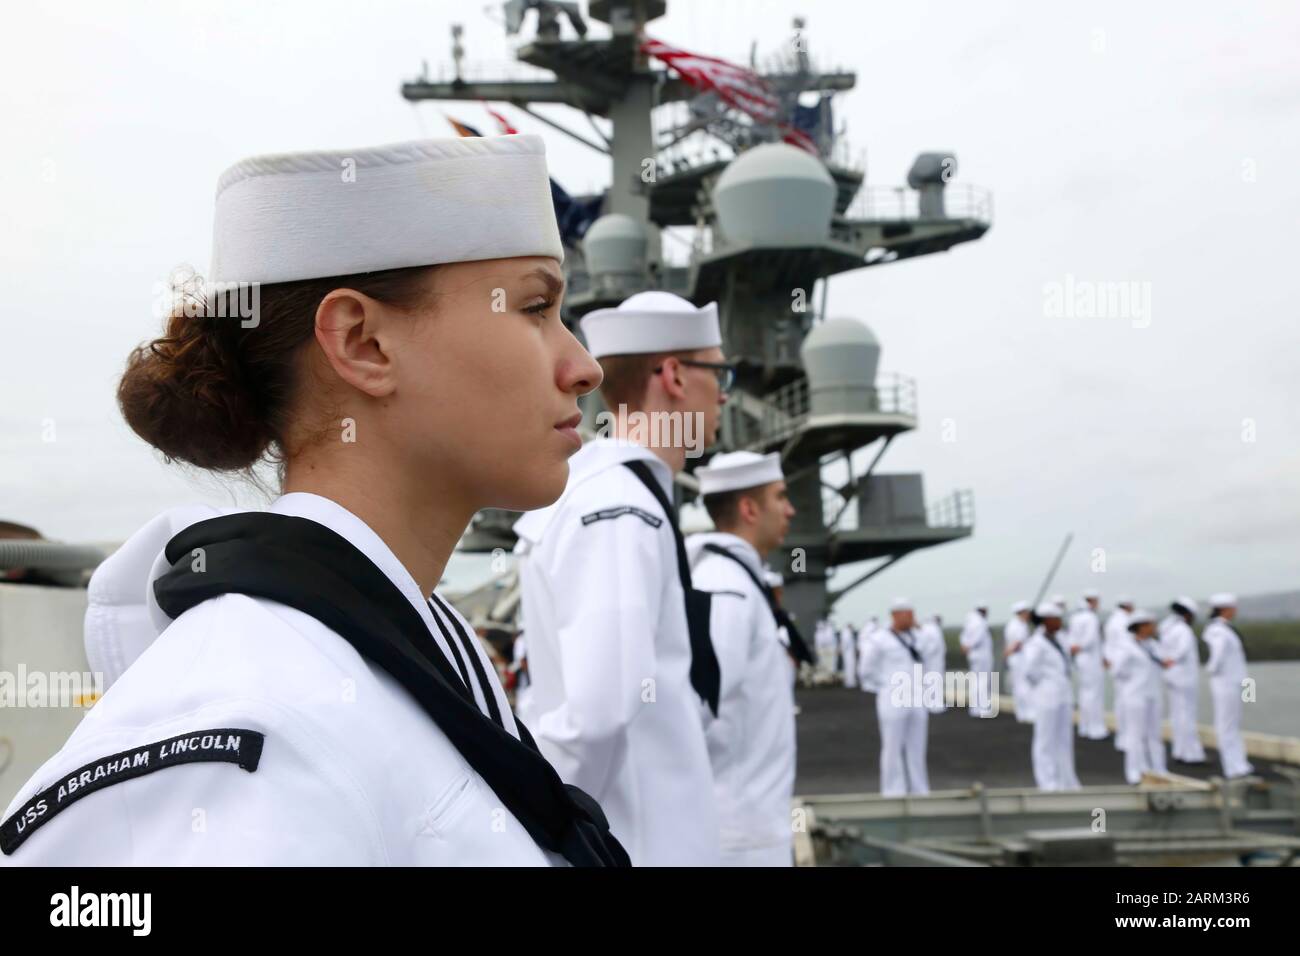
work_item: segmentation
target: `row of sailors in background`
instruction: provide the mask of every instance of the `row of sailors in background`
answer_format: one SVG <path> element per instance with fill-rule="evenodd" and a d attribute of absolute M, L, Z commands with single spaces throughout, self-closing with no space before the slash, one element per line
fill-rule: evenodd
<path fill-rule="evenodd" d="M 1123 753 L 1126 781 L 1137 785 L 1145 771 L 1166 772 L 1167 764 L 1162 728 L 1166 705 L 1172 731 L 1172 759 L 1197 765 L 1206 761 L 1196 723 L 1200 664 L 1194 624 L 1199 609 L 1195 600 L 1179 596 L 1161 621 L 1123 597 L 1103 625 L 1099 614 L 1100 594 L 1090 590 L 1071 614 L 1062 595 L 1034 607 L 1018 601 L 1003 631 L 1004 659 L 1010 675 L 1016 720 L 1034 725 L 1031 759 L 1036 785 L 1046 791 L 1078 789 L 1080 783 L 1074 768 L 1074 724 L 1079 737 L 1099 740 L 1109 736 L 1105 719 L 1105 681 L 1109 675 L 1115 703 L 1115 747 Z M 889 677 L 920 667 L 925 675 L 946 673 L 946 650 L 940 617 L 935 614 L 917 628 L 910 602 L 898 598 L 891 607 L 889 627 L 882 627 L 874 617 L 860 630 L 820 621 L 815 634 L 819 670 L 840 672 L 845 686 L 875 692 L 881 739 L 881 791 L 885 796 L 928 793 L 925 759 L 928 714 L 942 712 L 944 703 L 891 700 Z M 1231 778 L 1252 773 L 1241 735 L 1242 690 L 1247 678 L 1243 640 L 1231 623 L 1236 613 L 1236 597 L 1223 592 L 1210 598 L 1210 616 L 1201 636 L 1209 648 L 1207 671 L 1214 710 L 1214 725 L 1224 776 Z M 994 671 L 994 640 L 987 620 L 988 606 L 982 602 L 968 615 L 959 638 L 969 671 L 978 677 Z M 973 716 L 995 716 L 996 708 L 990 693 L 971 693 L 967 711 Z M 981 690 L 990 686 L 986 678 L 962 686 Z"/>

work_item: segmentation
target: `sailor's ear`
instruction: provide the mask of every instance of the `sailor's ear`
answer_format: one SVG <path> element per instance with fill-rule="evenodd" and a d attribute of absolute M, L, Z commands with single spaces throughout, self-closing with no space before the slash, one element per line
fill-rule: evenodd
<path fill-rule="evenodd" d="M 685 398 L 685 387 L 683 379 L 682 367 L 680 362 L 675 356 L 669 356 L 664 358 L 657 376 L 667 395 L 674 399 L 679 400 Z"/>
<path fill-rule="evenodd" d="M 322 300 L 315 316 L 315 339 L 330 366 L 343 382 L 372 397 L 385 397 L 395 390 L 395 371 L 390 349 L 385 347 L 388 339 L 387 326 L 390 311 L 375 299 L 351 289 L 334 289 Z"/>

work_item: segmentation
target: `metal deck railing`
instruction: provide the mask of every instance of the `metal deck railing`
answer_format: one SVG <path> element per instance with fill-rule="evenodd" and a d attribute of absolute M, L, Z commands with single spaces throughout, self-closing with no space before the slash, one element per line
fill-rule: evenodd
<path fill-rule="evenodd" d="M 920 220 L 919 191 L 903 186 L 863 186 L 848 208 L 845 218 L 855 220 L 887 221 Z M 969 219 L 991 224 L 993 212 L 993 192 L 983 187 L 963 183 L 947 185 L 944 190 L 944 216 L 949 219 Z"/>
<path fill-rule="evenodd" d="M 732 441 L 735 447 L 767 447 L 787 439 L 804 427 L 811 413 L 811 397 L 808 378 L 797 379 L 778 389 L 761 397 L 746 395 L 728 405 L 728 412 L 732 417 Z M 868 393 L 868 401 L 859 411 L 869 414 L 895 414 L 916 417 L 917 393 L 915 379 L 898 374 L 881 372 L 877 376 L 875 388 Z"/>
<path fill-rule="evenodd" d="M 975 515 L 973 493 L 970 489 L 962 489 L 931 503 L 927 509 L 927 523 L 929 527 L 972 528 L 975 522 Z"/>

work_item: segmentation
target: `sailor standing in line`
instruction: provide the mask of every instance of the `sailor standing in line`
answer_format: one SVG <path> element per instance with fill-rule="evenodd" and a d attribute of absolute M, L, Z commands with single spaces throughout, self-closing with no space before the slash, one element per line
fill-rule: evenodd
<path fill-rule="evenodd" d="M 1072 715 L 1071 656 L 1059 639 L 1062 611 L 1055 603 L 1043 603 L 1034 612 L 1041 622 L 1025 645 L 1023 668 L 1033 697 L 1034 728 L 1031 750 L 1032 765 L 1036 784 L 1042 791 L 1079 790 L 1080 784 L 1075 772 Z"/>
<path fill-rule="evenodd" d="M 787 494 L 779 455 L 737 451 L 715 456 L 708 465 L 695 471 L 703 501 L 717 531 L 690 536 L 687 545 L 695 586 L 713 595 L 710 632 L 719 661 L 721 684 L 718 718 L 709 724 L 706 735 L 721 829 L 722 863 L 729 866 L 790 866 L 793 860 L 791 805 L 795 775 L 795 722 L 790 650 L 781 638 L 789 622 L 764 579 L 763 557 L 779 546 L 787 534 L 794 511 Z"/>
<path fill-rule="evenodd" d="M 255 157 L 225 171 L 217 187 L 211 285 L 175 305 L 163 336 L 133 352 L 117 393 L 130 428 L 169 458 L 212 472 L 244 472 L 268 456 L 282 465 L 282 494 L 266 512 L 220 512 L 199 505 L 167 511 L 142 528 L 96 570 L 88 590 L 86 646 L 92 670 L 103 671 L 109 687 L 64 745 L 18 793 L 0 830 L 5 863 L 46 865 L 607 865 L 628 861 L 591 798 L 565 786 L 512 715 L 486 652 L 463 617 L 434 590 L 458 539 L 479 508 L 543 507 L 561 494 L 576 441 L 577 397 L 599 384 L 601 371 L 559 320 L 563 258 L 541 140 L 531 135 L 485 139 L 424 140 L 374 148 Z"/>
<path fill-rule="evenodd" d="M 1127 739 L 1124 745 L 1126 782 L 1137 785 L 1145 772 L 1166 773 L 1167 765 L 1162 732 L 1161 696 L 1162 674 L 1169 663 L 1158 656 L 1155 618 L 1145 611 L 1138 610 L 1130 615 L 1128 627 L 1132 640 L 1116 645 L 1119 649 L 1114 658 L 1113 672 L 1121 689 L 1116 708 L 1124 713 L 1123 726 Z"/>
<path fill-rule="evenodd" d="M 1224 776 L 1230 778 L 1248 775 L 1254 770 L 1247 757 L 1241 733 L 1241 718 L 1244 684 L 1248 679 L 1243 640 L 1231 623 L 1237 612 L 1237 600 L 1232 594 L 1220 593 L 1210 597 L 1211 615 L 1202 635 L 1211 652 L 1206 665 L 1214 709 L 1214 724 Z"/>
<path fill-rule="evenodd" d="M 882 797 L 929 793 L 926 753 L 929 714 L 922 691 L 924 666 L 911 602 L 899 597 L 891 605 L 891 626 L 878 628 L 869 637 L 863 670 L 876 694 L 876 709 L 881 742 L 880 773 Z"/>
<path fill-rule="evenodd" d="M 1097 612 L 1100 599 L 1099 591 L 1090 590 L 1083 593 L 1084 604 L 1070 617 L 1068 639 L 1075 662 L 1078 682 L 1078 736 L 1087 739 L 1104 739 L 1107 735 L 1104 700 L 1105 680 L 1102 659 L 1101 625 Z"/>
<path fill-rule="evenodd" d="M 813 642 L 816 646 L 816 668 L 820 674 L 833 674 L 835 667 L 836 648 L 835 641 L 835 630 L 827 619 L 823 618 L 816 623 L 816 629 L 813 633 Z"/>
<path fill-rule="evenodd" d="M 960 636 L 960 644 L 966 654 L 970 671 L 976 675 L 974 691 L 969 707 L 969 715 L 977 717 L 989 717 L 995 714 L 992 702 L 992 688 L 990 675 L 993 669 L 993 640 L 987 620 L 987 601 L 976 605 L 967 618 Z"/>
<path fill-rule="evenodd" d="M 1127 739 L 1124 732 L 1125 713 L 1118 703 L 1123 693 L 1122 681 L 1114 672 L 1114 662 L 1120 654 L 1124 653 L 1131 638 L 1128 629 L 1129 617 L 1134 609 L 1133 600 L 1127 597 L 1119 597 L 1116 608 L 1107 619 L 1104 627 L 1102 649 L 1103 666 L 1110 675 L 1112 683 L 1112 694 L 1115 722 L 1115 731 L 1114 742 L 1116 749 L 1123 750 Z"/>
<path fill-rule="evenodd" d="M 929 680 L 937 679 L 941 688 L 946 674 L 946 644 L 942 629 L 942 620 L 940 615 L 934 614 L 918 630 L 920 651 L 925 675 L 937 675 Z M 928 709 L 933 716 L 946 712 L 946 705 L 941 693 L 938 699 L 929 704 Z"/>
<path fill-rule="evenodd" d="M 1031 608 L 1027 601 L 1020 600 L 1011 605 L 1012 615 L 1003 629 L 1004 658 L 1011 675 L 1013 702 L 1016 720 L 1021 723 L 1033 723 L 1031 688 L 1025 678 L 1023 648 L 1031 633 L 1030 628 Z"/>
<path fill-rule="evenodd" d="M 612 435 L 591 440 L 572 458 L 568 485 L 558 503 L 526 514 L 516 522 L 523 617 L 527 621 L 531 689 L 523 719 L 532 726 L 539 745 L 566 781 L 594 794 L 636 865 L 717 865 L 719 858 L 719 831 L 704 730 L 705 712 L 718 713 L 719 674 L 716 656 L 708 637 L 709 597 L 694 589 L 673 501 L 673 475 L 684 468 L 688 453 L 700 454 L 714 439 L 734 371 L 723 360 L 716 305 L 697 307 L 675 295 L 656 291 L 635 294 L 617 308 L 592 311 L 581 320 L 581 330 L 605 374 L 601 393 L 609 412 Z"/>
<path fill-rule="evenodd" d="M 857 688 L 859 680 L 858 639 L 857 630 L 847 621 L 839 630 L 838 637 L 843 670 L 843 680 L 845 688 Z"/>
<path fill-rule="evenodd" d="M 837 641 L 834 629 L 826 619 L 820 619 L 816 626 L 814 638 L 818 661 L 818 670 L 821 674 L 830 675 L 836 671 L 837 649 Z"/>
<path fill-rule="evenodd" d="M 1172 729 L 1172 758 L 1182 763 L 1201 764 L 1207 760 L 1199 737 L 1197 718 L 1199 687 L 1199 657 L 1197 639 L 1192 627 L 1197 609 L 1196 601 L 1184 596 L 1171 603 L 1171 613 L 1164 623 L 1159 639 L 1161 657 L 1174 662 L 1163 672 L 1167 686 L 1168 707 Z"/>

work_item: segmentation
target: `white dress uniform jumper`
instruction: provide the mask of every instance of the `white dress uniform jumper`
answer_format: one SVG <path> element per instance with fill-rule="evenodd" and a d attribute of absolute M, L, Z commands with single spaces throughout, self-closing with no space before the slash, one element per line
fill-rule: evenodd
<path fill-rule="evenodd" d="M 1009 651 L 1015 647 L 1006 659 L 1007 667 L 1010 672 L 1012 687 L 1013 703 L 1016 720 L 1021 723 L 1033 723 L 1032 702 L 1032 689 L 1025 677 L 1025 645 L 1030 635 L 1030 625 L 1014 613 L 1004 626 L 1003 635 L 1004 647 Z"/>
<path fill-rule="evenodd" d="M 1111 677 L 1113 693 L 1115 724 L 1114 746 L 1122 751 L 1128 739 L 1124 732 L 1125 713 L 1118 703 L 1123 693 L 1122 680 L 1115 673 L 1115 663 L 1124 647 L 1131 637 L 1127 629 L 1130 615 L 1128 611 L 1118 606 L 1107 619 L 1104 626 L 1102 651 L 1103 661 L 1108 667 L 1107 671 Z"/>
<path fill-rule="evenodd" d="M 726 865 L 790 866 L 793 860 L 791 803 L 794 788 L 796 760 L 794 701 L 787 648 L 780 642 L 779 627 L 768 596 L 760 586 L 762 567 L 759 555 L 749 543 L 731 533 L 694 534 L 688 541 L 694 585 L 713 594 L 710 632 L 718 658 L 721 677 L 718 717 L 706 730 L 721 829 L 722 862 Z"/>
<path fill-rule="evenodd" d="M 1199 686 L 1199 659 L 1197 638 L 1191 626 L 1183 618 L 1172 614 L 1160 637 L 1160 657 L 1175 661 L 1164 673 L 1172 735 L 1172 755 L 1175 760 L 1190 763 L 1202 763 L 1206 757 L 1199 735 L 1197 721 Z"/>
<path fill-rule="evenodd" d="M 876 692 L 876 710 L 881 741 L 880 772 L 882 797 L 929 793 L 926 757 L 929 712 L 923 694 L 916 692 L 922 687 L 925 664 L 920 647 L 919 636 L 915 629 L 896 630 L 883 625 L 870 634 L 862 668 L 864 678 Z"/>
<path fill-rule="evenodd" d="M 1125 776 L 1128 783 L 1136 785 L 1145 772 L 1165 773 L 1167 769 L 1165 746 L 1162 737 L 1162 664 L 1156 652 L 1155 637 L 1139 640 L 1131 635 L 1125 640 L 1117 642 L 1112 668 L 1120 691 L 1116 703 L 1117 712 L 1123 712 L 1122 728 L 1126 738 L 1123 748 L 1125 755 Z M 1130 621 L 1150 621 L 1150 616 L 1140 612 L 1131 616 Z"/>
<path fill-rule="evenodd" d="M 1081 649 L 1074 658 L 1078 689 L 1078 736 L 1087 739 L 1104 739 L 1108 734 L 1105 722 L 1105 673 L 1102 662 L 1101 626 L 1097 613 L 1085 605 L 1072 615 L 1069 622 L 1068 643 Z"/>
<path fill-rule="evenodd" d="M 512 715 L 484 650 L 458 613 L 440 597 L 427 598 L 384 542 L 351 512 L 318 495 L 296 493 L 280 497 L 268 513 L 219 515 L 208 508 L 176 509 L 148 524 L 100 567 L 92 578 L 86 628 L 88 657 L 111 683 L 65 745 L 17 794 L 6 815 L 2 840 L 6 863 L 49 865 L 533 865 L 627 862 L 590 800 L 562 784 Z"/>
<path fill-rule="evenodd" d="M 1078 790 L 1080 784 L 1075 772 L 1072 712 L 1071 662 L 1069 652 L 1040 626 L 1034 632 L 1023 649 L 1025 678 L 1031 689 L 1034 727 L 1031 749 L 1032 766 L 1036 784 L 1043 791 Z"/>
<path fill-rule="evenodd" d="M 665 514 L 661 501 L 672 493 L 670 468 L 646 448 L 628 441 L 597 437 L 570 459 L 570 478 L 563 497 L 549 508 L 527 513 L 516 522 L 523 616 L 527 628 L 531 685 L 522 720 L 532 725 L 539 747 L 564 778 L 594 796 L 636 865 L 718 865 L 720 844 L 718 818 L 704 725 L 718 705 L 718 665 L 707 636 L 707 616 L 702 648 L 689 629 L 674 513 Z M 661 492 L 657 497 L 628 466 L 631 462 L 648 470 Z"/>
<path fill-rule="evenodd" d="M 972 611 L 968 615 L 960 635 L 960 645 L 966 652 L 970 670 L 977 678 L 973 688 L 975 692 L 969 702 L 968 712 L 971 716 L 986 717 L 993 715 L 991 673 L 993 669 L 993 640 L 986 618 L 977 611 Z"/>
<path fill-rule="evenodd" d="M 1214 724 L 1224 777 L 1235 777 L 1250 774 L 1254 769 L 1247 758 L 1241 732 L 1243 682 L 1247 680 L 1246 658 L 1240 634 L 1232 624 L 1224 618 L 1216 616 L 1207 623 L 1202 635 L 1211 653 L 1206 665 L 1214 710 Z"/>
<path fill-rule="evenodd" d="M 938 621 L 932 618 L 918 628 L 919 646 L 926 677 L 932 681 L 938 681 L 941 688 L 946 674 L 946 658 L 947 648 L 942 629 Z M 947 710 L 941 693 L 938 699 L 928 705 L 929 712 L 933 715 L 941 714 Z"/>

